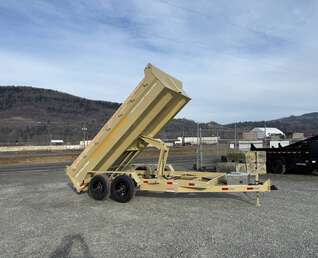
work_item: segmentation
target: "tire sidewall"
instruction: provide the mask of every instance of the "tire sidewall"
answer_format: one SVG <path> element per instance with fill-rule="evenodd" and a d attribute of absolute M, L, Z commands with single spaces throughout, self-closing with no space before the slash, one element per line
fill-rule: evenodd
<path fill-rule="evenodd" d="M 107 176 L 101 175 L 95 175 L 91 180 L 88 187 L 88 193 L 90 197 L 96 200 L 101 201 L 108 197 L 110 192 L 109 181 Z M 103 190 L 102 192 L 98 193 L 94 192 L 93 187 L 95 183 L 98 183 L 102 184 Z"/>
<path fill-rule="evenodd" d="M 285 173 L 285 164 L 283 160 L 278 160 L 273 163 L 272 173 L 279 174 Z"/>
<path fill-rule="evenodd" d="M 129 176 L 125 175 L 121 175 L 116 177 L 112 180 L 111 187 L 111 191 L 110 189 L 111 194 L 111 198 L 116 201 L 121 203 L 125 203 L 128 202 L 134 197 L 135 193 L 135 185 L 133 181 Z M 119 184 L 125 184 L 125 185 L 127 189 L 127 193 L 125 196 L 121 196 L 116 192 L 116 188 L 118 185 Z"/>

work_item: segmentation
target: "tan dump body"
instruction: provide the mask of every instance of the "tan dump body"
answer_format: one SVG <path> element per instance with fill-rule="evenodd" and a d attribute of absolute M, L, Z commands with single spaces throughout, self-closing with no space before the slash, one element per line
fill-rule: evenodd
<path fill-rule="evenodd" d="M 67 174 L 72 182 L 77 191 L 81 191 L 84 180 L 87 180 L 91 171 L 124 171 L 130 163 L 148 144 L 140 138 L 141 136 L 152 138 L 175 116 L 190 99 L 185 93 L 182 88 L 182 83 L 178 80 L 160 70 L 149 63 L 146 67 L 144 72 L 145 76 L 132 93 L 109 120 L 103 127 L 91 142 L 67 170 Z"/>

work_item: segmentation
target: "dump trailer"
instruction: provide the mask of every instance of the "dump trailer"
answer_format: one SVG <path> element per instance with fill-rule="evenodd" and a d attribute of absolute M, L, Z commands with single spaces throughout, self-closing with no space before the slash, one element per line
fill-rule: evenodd
<path fill-rule="evenodd" d="M 74 189 L 79 193 L 87 191 L 90 196 L 97 200 L 103 200 L 110 194 L 113 199 L 120 202 L 128 202 L 134 195 L 136 190 L 162 192 L 257 192 L 257 205 L 259 205 L 259 192 L 270 192 L 270 179 L 261 182 L 259 176 L 254 174 L 256 180 L 244 180 L 248 177 L 244 174 L 228 175 L 221 173 L 186 171 L 175 171 L 172 166 L 167 165 L 167 159 L 169 150 L 166 144 L 159 139 L 155 138 L 159 132 L 190 100 L 182 88 L 182 83 L 149 63 L 144 70 L 144 78 L 126 100 L 97 134 L 94 138 L 70 166 L 66 168 L 66 172 Z M 149 144 L 160 151 L 157 166 L 135 165 L 131 163 Z M 245 183 L 231 184 L 227 182 L 235 177 L 242 180 L 236 181 Z"/>
<path fill-rule="evenodd" d="M 250 150 L 257 151 L 266 151 L 266 160 L 267 172 L 272 173 L 280 173 L 280 174 L 297 172 L 306 173 L 312 173 L 318 171 L 318 135 L 283 147 L 280 145 L 276 148 L 257 148 L 252 145 Z"/>

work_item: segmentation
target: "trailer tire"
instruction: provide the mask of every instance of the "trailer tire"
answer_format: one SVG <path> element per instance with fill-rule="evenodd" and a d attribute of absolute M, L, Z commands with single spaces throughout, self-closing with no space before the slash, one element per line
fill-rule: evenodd
<path fill-rule="evenodd" d="M 122 175 L 118 176 L 114 179 L 113 180 L 111 184 L 111 198 L 116 201 L 121 203 L 125 203 L 128 202 L 134 197 L 135 193 L 135 186 L 134 182 L 129 176 L 125 175 Z"/>
<path fill-rule="evenodd" d="M 109 194 L 109 183 L 108 178 L 107 176 L 99 175 L 95 175 L 91 180 L 88 186 L 88 193 L 90 197 L 96 200 L 100 201 L 105 199 Z"/>
<path fill-rule="evenodd" d="M 282 160 L 279 160 L 275 161 L 272 167 L 272 173 L 279 174 L 284 174 L 286 171 L 286 166 L 284 161 Z"/>

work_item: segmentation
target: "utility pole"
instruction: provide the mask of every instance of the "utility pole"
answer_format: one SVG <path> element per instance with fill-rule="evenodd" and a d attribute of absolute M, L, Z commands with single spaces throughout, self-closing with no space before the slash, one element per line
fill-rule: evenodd
<path fill-rule="evenodd" d="M 200 134 L 199 130 L 200 126 L 198 122 L 197 124 L 197 141 L 196 156 L 196 169 L 199 170 L 200 170 L 199 157 L 200 156 L 199 151 L 199 142 L 200 138 L 199 134 Z"/>
<path fill-rule="evenodd" d="M 82 127 L 83 136 L 83 140 L 84 148 L 85 150 L 86 145 L 86 141 L 87 127 Z"/>
<path fill-rule="evenodd" d="M 216 146 L 217 147 L 216 150 L 216 155 L 218 159 L 219 156 L 219 130 L 220 129 L 216 128 L 217 141 Z"/>
<path fill-rule="evenodd" d="M 235 128 L 234 133 L 235 135 L 234 136 L 235 140 L 234 145 L 234 149 L 236 152 L 237 148 L 237 125 L 235 121 Z"/>
<path fill-rule="evenodd" d="M 266 149 L 267 145 L 267 131 L 266 126 L 266 122 L 264 119 L 264 146 Z"/>
<path fill-rule="evenodd" d="M 196 166 L 197 170 L 201 170 L 202 169 L 203 159 L 202 139 L 202 130 L 199 123 L 197 125 L 197 140 L 196 157 Z"/>
<path fill-rule="evenodd" d="M 200 134 L 200 140 L 199 142 L 200 146 L 199 144 L 200 148 L 200 169 L 202 169 L 203 165 L 203 153 L 202 138 L 202 129 L 201 127 L 199 128 Z"/>

